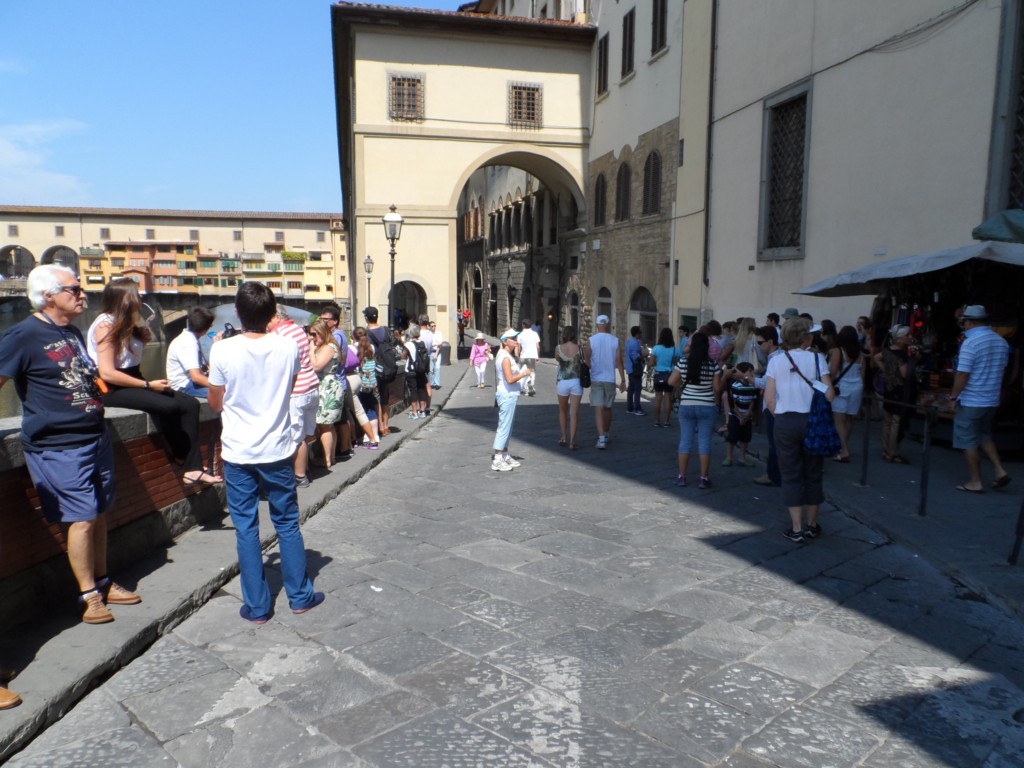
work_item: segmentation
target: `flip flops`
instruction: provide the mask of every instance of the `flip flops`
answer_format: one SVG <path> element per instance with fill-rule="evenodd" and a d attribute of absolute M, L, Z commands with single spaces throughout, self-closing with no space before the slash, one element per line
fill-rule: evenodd
<path fill-rule="evenodd" d="M 955 490 L 966 492 L 974 494 L 983 494 L 986 492 L 982 489 L 971 489 L 962 484 L 955 486 Z"/>
<path fill-rule="evenodd" d="M 1011 480 L 1011 478 L 1007 473 L 1001 477 L 994 480 L 992 484 L 992 489 L 997 489 L 1002 488 L 1009 484 Z"/>

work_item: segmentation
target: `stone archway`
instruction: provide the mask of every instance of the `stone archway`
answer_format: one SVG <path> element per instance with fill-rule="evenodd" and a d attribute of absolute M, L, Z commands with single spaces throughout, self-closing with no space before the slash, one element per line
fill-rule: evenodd
<path fill-rule="evenodd" d="M 657 326 L 658 316 L 657 303 L 650 291 L 644 287 L 638 287 L 634 293 L 629 306 L 629 315 L 627 319 L 627 325 L 631 327 L 635 325 L 640 326 L 642 333 L 642 337 L 645 343 L 652 344 L 656 341 L 658 330 Z"/>
<path fill-rule="evenodd" d="M 7 279 L 25 279 L 36 265 L 36 260 L 34 254 L 26 248 L 14 244 L 0 249 L 0 275 Z"/>
<path fill-rule="evenodd" d="M 419 315 L 427 313 L 427 294 L 423 287 L 415 282 L 406 280 L 395 284 L 394 289 L 393 303 L 389 301 L 389 305 L 394 307 L 393 311 L 401 312 L 403 317 L 409 322 L 413 323 L 418 322 Z"/>
<path fill-rule="evenodd" d="M 56 264 L 68 267 L 77 274 L 79 274 L 79 255 L 72 249 L 65 246 L 55 246 L 46 250 L 43 254 L 40 260 L 40 264 Z"/>

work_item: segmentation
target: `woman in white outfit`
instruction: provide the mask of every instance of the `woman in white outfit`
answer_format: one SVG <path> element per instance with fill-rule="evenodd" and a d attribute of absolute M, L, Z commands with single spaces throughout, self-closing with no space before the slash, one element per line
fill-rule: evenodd
<path fill-rule="evenodd" d="M 519 348 L 516 338 L 518 332 L 510 328 L 500 336 L 501 347 L 495 358 L 496 380 L 497 384 L 496 401 L 499 411 L 499 419 L 493 446 L 494 451 L 491 468 L 495 471 L 508 471 L 520 465 L 509 455 L 508 450 L 516 405 L 521 392 L 521 381 L 531 375 L 531 370 L 527 366 L 520 367 L 516 362 L 515 358 Z"/>

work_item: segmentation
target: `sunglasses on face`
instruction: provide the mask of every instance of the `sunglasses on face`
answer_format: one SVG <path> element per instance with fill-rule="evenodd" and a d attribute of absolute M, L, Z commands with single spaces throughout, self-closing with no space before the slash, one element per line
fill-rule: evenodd
<path fill-rule="evenodd" d="M 80 285 L 72 285 L 68 286 L 64 286 L 60 287 L 57 293 L 69 293 L 76 297 L 80 297 L 83 294 L 84 290 Z"/>

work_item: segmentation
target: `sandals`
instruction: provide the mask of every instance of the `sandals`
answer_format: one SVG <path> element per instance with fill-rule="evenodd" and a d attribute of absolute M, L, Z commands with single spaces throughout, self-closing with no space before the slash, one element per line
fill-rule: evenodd
<path fill-rule="evenodd" d="M 909 465 L 909 461 L 906 458 L 899 454 L 896 454 L 891 457 L 891 462 L 895 464 Z"/>
<path fill-rule="evenodd" d="M 183 475 L 182 479 L 184 487 L 192 487 L 204 485 L 212 485 L 225 482 L 220 475 L 213 475 L 208 468 L 202 468 L 199 472 L 199 476 L 194 478 L 189 478 Z"/>
<path fill-rule="evenodd" d="M 570 444 L 569 448 L 574 451 L 579 449 L 579 447 L 577 443 L 574 442 Z"/>
<path fill-rule="evenodd" d="M 561 438 L 558 443 L 560 447 L 565 447 L 567 446 L 567 442 L 565 438 Z"/>

